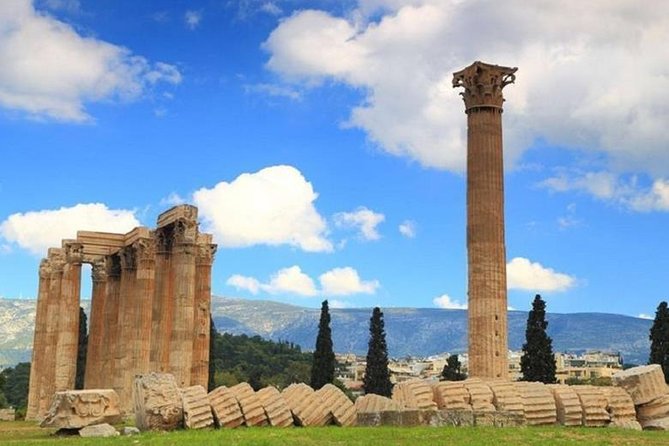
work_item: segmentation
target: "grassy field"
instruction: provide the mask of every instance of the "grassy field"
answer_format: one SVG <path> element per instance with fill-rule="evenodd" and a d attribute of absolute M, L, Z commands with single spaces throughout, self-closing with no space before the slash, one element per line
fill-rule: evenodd
<path fill-rule="evenodd" d="M 300 446 L 399 445 L 415 446 L 424 445 L 437 446 L 446 445 L 572 445 L 669 445 L 669 432 L 640 432 L 606 428 L 535 428 L 531 427 L 517 428 L 441 428 L 419 427 L 413 428 L 369 427 L 341 428 L 336 427 L 275 429 L 271 428 L 243 428 L 232 430 L 182 431 L 167 433 L 145 433 L 137 436 L 102 439 L 88 439 L 77 437 L 55 437 L 52 431 L 37 428 L 34 423 L 22 422 L 0 422 L 0 446 L 27 445 L 46 445 L 50 444 L 82 446 L 127 445 L 223 445 L 227 446 L 240 445 L 266 446 L 287 444 Z"/>

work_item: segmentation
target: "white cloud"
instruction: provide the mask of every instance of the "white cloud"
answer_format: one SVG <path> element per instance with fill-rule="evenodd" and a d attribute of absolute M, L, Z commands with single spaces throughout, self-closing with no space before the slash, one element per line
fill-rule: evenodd
<path fill-rule="evenodd" d="M 341 212 L 334 215 L 334 222 L 337 227 L 346 228 L 351 228 L 359 230 L 361 238 L 365 240 L 378 240 L 380 237 L 376 227 L 385 220 L 385 216 L 383 214 L 377 213 L 364 207 L 360 207 L 352 212 Z"/>
<path fill-rule="evenodd" d="M 342 296 L 354 294 L 374 294 L 380 285 L 379 280 L 363 281 L 356 270 L 350 267 L 345 267 L 341 268 L 335 268 L 319 276 L 319 280 L 321 284 L 323 294 L 328 295 L 337 295 Z"/>
<path fill-rule="evenodd" d="M 281 8 L 274 2 L 270 1 L 266 1 L 268 2 L 265 2 L 261 5 L 260 10 L 261 11 L 268 14 L 276 16 L 281 15 L 283 12 Z"/>
<path fill-rule="evenodd" d="M 407 220 L 400 224 L 398 228 L 400 233 L 404 236 L 408 238 L 415 238 L 416 234 L 416 226 L 415 222 L 408 220 Z"/>
<path fill-rule="evenodd" d="M 226 285 L 234 287 L 238 289 L 245 290 L 250 292 L 255 295 L 259 292 L 260 288 L 260 282 L 256 279 L 252 277 L 244 276 L 237 274 L 227 278 Z"/>
<path fill-rule="evenodd" d="M 636 317 L 643 319 L 654 320 L 654 316 L 647 314 L 643 313 L 641 313 Z"/>
<path fill-rule="evenodd" d="M 140 224 L 135 215 L 135 211 L 118 209 L 110 209 L 103 203 L 91 203 L 89 204 L 78 204 L 72 207 L 64 207 L 54 210 L 43 210 L 12 214 L 0 224 L 0 235 L 8 242 L 15 243 L 20 247 L 36 255 L 45 255 L 48 247 L 60 247 L 62 239 L 75 239 L 77 230 L 84 230 L 123 233 L 129 231 Z"/>
<path fill-rule="evenodd" d="M 293 293 L 304 296 L 313 296 L 317 294 L 317 290 L 313 281 L 308 275 L 303 272 L 300 267 L 295 265 L 291 267 L 282 269 L 273 274 L 268 284 L 261 285 L 262 289 L 272 294 Z"/>
<path fill-rule="evenodd" d="M 214 233 L 217 243 L 226 247 L 242 247 L 263 244 L 276 246 L 285 244 L 297 247 L 303 250 L 314 252 L 333 251 L 332 243 L 326 238 L 327 230 L 326 222 L 316 210 L 314 203 L 318 196 L 311 185 L 297 169 L 291 166 L 272 166 L 253 173 L 242 174 L 231 182 L 220 182 L 211 189 L 203 188 L 193 194 L 194 203 L 198 207 L 206 230 Z"/>
<path fill-rule="evenodd" d="M 328 302 L 329 308 L 336 309 L 349 308 L 349 303 L 344 301 L 338 300 L 328 300 Z"/>
<path fill-rule="evenodd" d="M 180 205 L 186 203 L 186 200 L 178 194 L 176 192 L 172 192 L 166 197 L 160 200 L 159 204 L 162 206 L 175 206 Z"/>
<path fill-rule="evenodd" d="M 184 13 L 184 20 L 186 27 L 192 30 L 196 29 L 199 25 L 202 19 L 202 11 L 189 10 Z"/>
<path fill-rule="evenodd" d="M 130 50 L 92 37 L 83 37 L 71 26 L 35 9 L 30 0 L 0 1 L 0 66 L 0 107 L 23 112 L 31 116 L 73 122 L 85 122 L 91 119 L 85 109 L 85 103 L 114 100 L 131 100 L 141 96 L 149 86 L 160 81 L 175 84 L 181 82 L 181 76 L 174 66 L 166 64 L 153 64 L 143 57 L 132 54 Z"/>
<path fill-rule="evenodd" d="M 440 296 L 433 299 L 433 304 L 439 308 L 448 309 L 467 309 L 467 303 L 462 303 L 457 300 L 452 299 L 451 297 L 446 294 Z"/>
<path fill-rule="evenodd" d="M 532 262 L 526 258 L 516 257 L 507 263 L 507 287 L 510 289 L 516 289 L 527 290 L 535 292 L 542 291 L 549 291 L 558 292 L 565 291 L 576 284 L 575 278 L 566 274 L 556 272 L 551 268 L 544 267 L 539 262 Z"/>
<path fill-rule="evenodd" d="M 358 0 L 358 9 L 340 17 L 323 11 L 303 10 L 280 22 L 263 45 L 270 54 L 267 66 L 289 81 L 319 83 L 332 79 L 363 92 L 364 98 L 351 111 L 349 125 L 363 129 L 384 151 L 414 159 L 425 165 L 457 171 L 464 171 L 466 122 L 462 102 L 451 86 L 452 73 L 478 60 L 519 67 L 517 83 L 505 89 L 505 120 L 506 158 L 513 162 L 538 136 L 556 145 L 605 152 L 614 167 L 647 171 L 655 175 L 669 175 L 669 133 L 665 131 L 669 115 L 669 53 L 665 49 L 669 36 L 669 2 L 654 2 L 652 8 L 636 8 L 628 2 L 607 0 L 552 2 L 462 0 Z"/>

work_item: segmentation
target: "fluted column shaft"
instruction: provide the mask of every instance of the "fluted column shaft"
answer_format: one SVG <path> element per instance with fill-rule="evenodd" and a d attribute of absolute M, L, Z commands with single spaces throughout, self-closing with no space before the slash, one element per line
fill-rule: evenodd
<path fill-rule="evenodd" d="M 134 310 L 134 305 L 136 286 L 136 254 L 134 246 L 126 246 L 120 250 L 121 268 L 121 273 L 115 354 L 115 364 L 113 386 L 119 397 L 122 411 L 131 408 L 131 384 L 133 371 L 131 367 L 131 352 L 135 319 Z"/>
<path fill-rule="evenodd" d="M 198 244 L 197 249 L 195 279 L 195 300 L 194 304 L 195 310 L 194 316 L 193 353 L 191 375 L 191 385 L 201 385 L 206 389 L 208 384 L 209 362 L 210 323 L 211 301 L 211 272 L 213 260 L 216 249 L 216 245 L 208 244 Z"/>
<path fill-rule="evenodd" d="M 50 272 L 50 267 L 48 259 L 44 259 L 40 262 L 38 296 L 36 307 L 35 326 L 30 376 L 29 393 L 26 415 L 26 419 L 33 420 L 38 417 L 39 405 L 39 388 L 41 380 L 41 375 L 44 371 L 44 359 L 46 343 L 46 337 L 47 311 L 49 290 Z"/>
<path fill-rule="evenodd" d="M 102 372 L 98 381 L 101 388 L 114 388 L 114 379 L 118 365 L 116 361 L 116 348 L 119 341 L 119 314 L 121 283 L 121 267 L 120 258 L 117 254 L 107 257 L 106 266 L 107 275 L 106 296 L 103 316 L 102 335 L 101 333 L 102 342 L 100 350 L 100 354 L 102 366 Z"/>
<path fill-rule="evenodd" d="M 150 362 L 150 350 L 152 323 L 152 305 L 155 288 L 155 241 L 149 238 L 135 242 L 136 247 L 137 263 L 133 311 L 134 320 L 131 333 L 130 352 L 130 386 L 132 386 L 132 379 L 136 373 L 148 373 Z"/>
<path fill-rule="evenodd" d="M 154 298 L 152 304 L 152 317 L 150 363 L 150 370 L 158 372 L 169 372 L 170 336 L 174 311 L 174 305 L 173 295 L 174 283 L 172 269 L 172 257 L 171 252 L 173 235 L 170 227 L 160 228 L 155 231 L 156 246 L 155 267 L 155 285 Z"/>
<path fill-rule="evenodd" d="M 59 328 L 56 358 L 55 385 L 55 391 L 73 390 L 75 385 L 77 357 L 79 334 L 79 315 L 81 272 L 81 263 L 72 263 L 68 262 L 65 266 L 63 276 L 59 309 Z"/>
<path fill-rule="evenodd" d="M 106 303 L 107 305 L 107 266 L 104 259 L 100 259 L 92 264 L 92 292 L 88 341 L 86 359 L 86 365 L 84 383 L 84 388 L 89 389 L 96 389 L 103 388 L 103 384 L 102 376 L 109 372 L 103 369 L 102 349 L 104 344 L 111 341 L 104 338 Z"/>

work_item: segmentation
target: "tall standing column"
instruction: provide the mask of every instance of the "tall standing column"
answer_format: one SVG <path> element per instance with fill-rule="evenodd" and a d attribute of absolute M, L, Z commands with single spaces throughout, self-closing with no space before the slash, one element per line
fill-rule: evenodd
<path fill-rule="evenodd" d="M 81 244 L 70 242 L 64 244 L 67 262 L 64 268 L 59 308 L 59 328 L 56 357 L 55 386 L 56 391 L 73 390 L 75 385 L 79 331 L 79 317 L 81 274 L 81 269 L 83 257 L 83 248 Z"/>
<path fill-rule="evenodd" d="M 107 280 L 106 293 L 106 301 L 104 309 L 104 315 L 101 351 L 102 373 L 99 378 L 99 384 L 100 388 L 114 388 L 114 379 L 118 365 L 116 359 L 116 348 L 119 341 L 119 311 L 122 267 L 119 254 L 115 254 L 105 258 Z"/>
<path fill-rule="evenodd" d="M 155 230 L 156 249 L 155 266 L 155 290 L 152 305 L 152 320 L 150 352 L 150 370 L 158 372 L 169 372 L 169 359 L 170 337 L 174 310 L 173 305 L 173 277 L 171 266 L 171 253 L 173 240 L 172 225 Z"/>
<path fill-rule="evenodd" d="M 196 259 L 195 288 L 195 313 L 193 343 L 193 354 L 191 374 L 191 385 L 202 385 L 206 390 L 208 383 L 209 361 L 210 322 L 211 300 L 211 273 L 212 265 L 217 246 L 211 243 L 211 234 L 199 234 L 198 239 Z"/>
<path fill-rule="evenodd" d="M 150 361 L 150 349 L 152 322 L 152 305 L 155 288 L 155 240 L 151 238 L 142 238 L 134 243 L 137 261 L 133 311 L 134 319 L 131 334 L 132 338 L 130 344 L 130 385 L 135 374 L 148 372 Z"/>
<path fill-rule="evenodd" d="M 170 355 L 169 359 L 170 371 L 174 376 L 179 387 L 186 387 L 190 385 L 190 381 L 193 353 L 193 346 L 195 282 L 195 246 L 197 231 L 197 224 L 195 219 L 180 218 L 174 224 L 174 243 L 172 253 L 172 268 L 174 275 L 174 307 L 170 345 Z"/>
<path fill-rule="evenodd" d="M 92 262 L 92 292 L 88 340 L 84 384 L 84 388 L 89 389 L 96 389 L 103 388 L 102 383 L 102 376 L 109 372 L 103 368 L 102 349 L 103 344 L 109 342 L 104 336 L 105 309 L 107 301 L 107 267 L 104 256 Z"/>
<path fill-rule="evenodd" d="M 464 87 L 463 97 L 466 109 L 468 128 L 467 161 L 467 234 L 468 268 L 469 364 L 469 375 L 473 377 L 508 379 L 508 348 L 506 262 L 504 227 L 504 197 L 502 123 L 501 117 L 503 101 L 502 89 L 507 85 L 514 82 L 516 69 L 476 62 L 470 66 L 454 74 L 453 87 Z"/>
<path fill-rule="evenodd" d="M 34 420 L 38 417 L 39 403 L 39 387 L 41 380 L 41 375 L 44 370 L 44 359 L 46 340 L 47 307 L 48 303 L 49 285 L 51 269 L 50 264 L 48 259 L 42 259 L 39 269 L 39 279 L 38 296 L 36 308 L 35 326 L 30 374 L 29 394 L 26 415 L 26 419 Z"/>
<path fill-rule="evenodd" d="M 122 248 L 119 253 L 121 264 L 121 273 L 117 329 L 114 377 L 114 389 L 118 394 L 122 410 L 128 410 L 132 405 L 131 399 L 132 395 L 131 390 L 132 375 L 133 371 L 131 367 L 131 352 L 135 319 L 134 310 L 137 265 L 136 258 L 136 248 L 131 245 Z"/>

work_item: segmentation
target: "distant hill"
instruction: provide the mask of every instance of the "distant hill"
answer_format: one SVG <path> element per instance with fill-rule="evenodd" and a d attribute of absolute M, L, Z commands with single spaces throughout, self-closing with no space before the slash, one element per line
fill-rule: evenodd
<path fill-rule="evenodd" d="M 621 352 L 627 363 L 646 363 L 649 351 L 648 334 L 652 321 L 621 315 L 602 313 L 548 314 L 548 331 L 556 351 L 581 351 L 594 349 Z M 300 345 L 308 351 L 314 347 L 320 310 L 267 301 L 214 297 L 212 301 L 212 311 L 216 327 L 221 331 L 236 334 L 258 335 L 273 340 L 287 340 Z M 388 308 L 384 310 L 388 347 L 391 356 L 425 356 L 446 352 L 465 352 L 467 347 L 467 314 L 465 310 L 455 310 L 412 308 Z M 29 361 L 34 327 L 35 300 L 0 299 L 0 369 L 24 361 Z M 365 354 L 367 349 L 370 309 L 331 309 L 333 339 L 335 351 Z M 527 312 L 511 311 L 509 315 L 509 341 L 511 350 L 520 350 L 523 344 Z M 87 309 L 87 301 L 82 304 Z"/>

